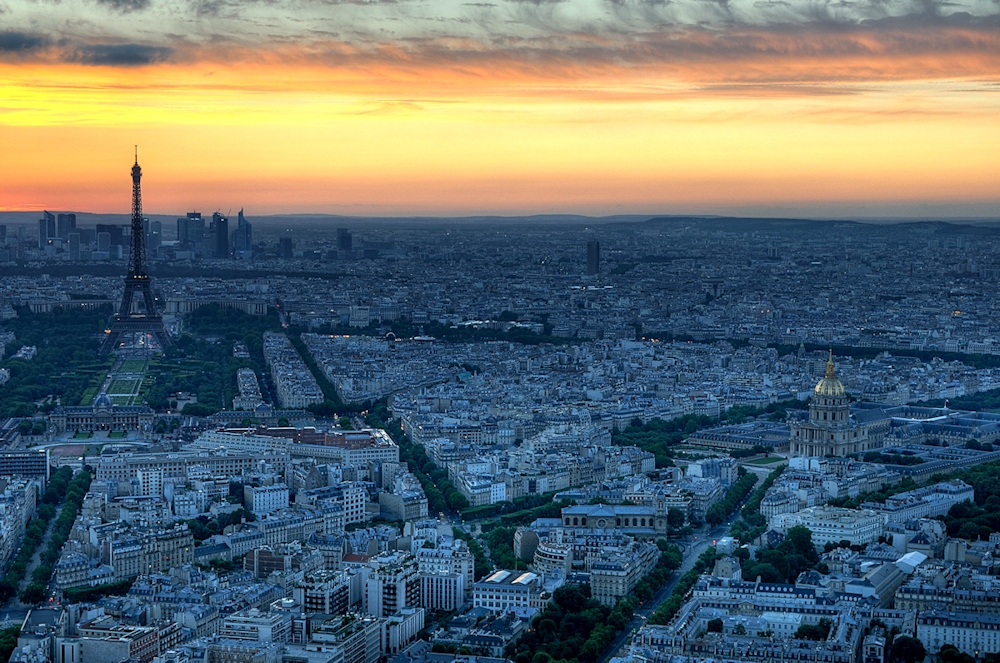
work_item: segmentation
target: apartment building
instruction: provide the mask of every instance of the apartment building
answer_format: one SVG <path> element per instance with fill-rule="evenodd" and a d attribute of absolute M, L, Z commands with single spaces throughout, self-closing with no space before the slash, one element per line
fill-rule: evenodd
<path fill-rule="evenodd" d="M 818 547 L 822 547 L 827 543 L 837 543 L 846 540 L 852 545 L 864 545 L 876 541 L 883 532 L 886 524 L 886 515 L 867 510 L 846 509 L 827 506 L 819 506 L 804 509 L 795 513 L 781 514 L 774 516 L 770 524 L 773 529 L 783 532 L 794 526 L 801 525 L 810 529 L 812 533 L 812 542 Z"/>
<path fill-rule="evenodd" d="M 544 608 L 549 599 L 543 588 L 542 576 L 537 573 L 499 570 L 473 585 L 473 605 L 477 608 L 486 608 L 496 612 L 505 612 L 512 609 L 525 607 Z"/>

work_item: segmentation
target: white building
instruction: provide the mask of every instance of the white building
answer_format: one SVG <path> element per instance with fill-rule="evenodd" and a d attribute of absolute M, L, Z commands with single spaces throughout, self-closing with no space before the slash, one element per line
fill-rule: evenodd
<path fill-rule="evenodd" d="M 911 520 L 947 514 L 951 507 L 966 501 L 974 502 L 974 488 L 960 479 L 956 479 L 889 496 L 884 503 L 868 502 L 861 505 L 863 508 L 885 514 L 888 522 L 904 523 Z"/>
<path fill-rule="evenodd" d="M 437 571 L 420 574 L 420 600 L 423 607 L 429 610 L 451 611 L 456 610 L 465 602 L 465 588 L 464 579 L 461 574 L 448 571 Z"/>
<path fill-rule="evenodd" d="M 255 434 L 248 431 L 233 431 L 218 430 L 204 432 L 186 448 L 190 449 L 216 449 L 221 448 L 263 456 L 283 455 L 288 453 L 290 439 L 283 437 Z"/>
<path fill-rule="evenodd" d="M 456 478 L 456 487 L 468 500 L 471 506 L 478 506 L 500 502 L 507 500 L 506 482 L 499 480 L 495 480 L 492 475 L 477 474 L 470 472 L 460 472 Z"/>
<path fill-rule="evenodd" d="M 310 404 L 323 402 L 324 396 L 317 382 L 286 335 L 280 333 L 264 332 L 264 358 L 270 370 L 278 401 L 283 408 L 300 409 Z"/>
<path fill-rule="evenodd" d="M 251 608 L 225 617 L 219 631 L 219 637 L 240 640 L 247 640 L 266 643 L 273 642 L 288 642 L 291 632 L 291 613 L 285 612 L 264 612 L 255 608 Z"/>
<path fill-rule="evenodd" d="M 426 575 L 454 573 L 461 576 L 465 598 L 470 598 L 472 593 L 474 580 L 474 558 L 464 541 L 453 539 L 450 546 L 442 545 L 434 549 L 421 548 L 416 551 L 419 574 Z"/>
<path fill-rule="evenodd" d="M 418 606 L 421 584 L 415 558 L 408 553 L 397 552 L 378 556 L 370 560 L 369 564 L 373 569 L 365 584 L 364 605 L 365 612 L 376 617 L 383 618 L 395 614 L 404 608 Z"/>
<path fill-rule="evenodd" d="M 344 524 L 361 523 L 366 522 L 366 507 L 368 500 L 368 492 L 360 485 L 353 484 L 344 487 L 340 499 L 335 501 L 343 508 Z"/>
<path fill-rule="evenodd" d="M 952 645 L 962 652 L 978 657 L 987 652 L 1000 652 L 1000 615 L 996 614 L 951 612 L 928 610 L 919 612 L 916 622 L 916 637 L 922 642 L 929 653 L 937 653 L 943 645 Z"/>
<path fill-rule="evenodd" d="M 277 510 L 288 508 L 289 502 L 289 490 L 287 484 L 280 483 L 266 486 L 244 486 L 244 507 L 258 515 L 265 515 Z"/>
<path fill-rule="evenodd" d="M 136 478 L 139 485 L 141 496 L 163 497 L 163 471 L 160 469 L 143 469 L 137 471 Z"/>
<path fill-rule="evenodd" d="M 424 628 L 426 611 L 421 607 L 407 607 L 388 617 L 385 627 L 385 639 L 383 651 L 388 654 L 393 654 L 401 650 L 416 638 L 418 633 Z"/>
<path fill-rule="evenodd" d="M 473 601 L 475 607 L 486 608 L 496 612 L 505 612 L 512 609 L 527 607 L 544 608 L 550 597 L 544 593 L 541 576 L 536 573 L 500 570 L 474 584 Z"/>
<path fill-rule="evenodd" d="M 785 533 L 793 526 L 802 525 L 812 530 L 812 543 L 818 547 L 822 547 L 827 543 L 837 543 L 846 540 L 852 545 L 863 545 L 876 541 L 883 532 L 886 522 L 885 515 L 866 510 L 857 510 L 826 506 L 807 508 L 797 512 L 775 515 L 770 526 L 777 531 Z"/>

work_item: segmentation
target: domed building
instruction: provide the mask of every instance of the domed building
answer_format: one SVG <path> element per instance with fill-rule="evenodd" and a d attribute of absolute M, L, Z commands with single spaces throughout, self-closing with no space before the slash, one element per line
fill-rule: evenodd
<path fill-rule="evenodd" d="M 149 430 L 155 423 L 155 413 L 148 405 L 128 406 L 115 405 L 110 397 L 102 391 L 96 398 L 92 406 L 57 406 L 51 416 L 51 420 L 59 433 L 71 432 L 128 431 L 140 432 Z"/>
<path fill-rule="evenodd" d="M 881 447 L 889 428 L 890 421 L 881 410 L 852 412 L 849 398 L 843 385 L 837 377 L 831 351 L 824 377 L 817 383 L 809 410 L 808 420 L 790 421 L 790 443 L 789 450 L 791 456 L 845 456 Z"/>

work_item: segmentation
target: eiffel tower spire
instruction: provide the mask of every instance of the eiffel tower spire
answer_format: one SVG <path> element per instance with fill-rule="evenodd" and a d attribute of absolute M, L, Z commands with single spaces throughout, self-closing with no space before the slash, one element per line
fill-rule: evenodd
<path fill-rule="evenodd" d="M 101 348 L 101 354 L 110 353 L 120 347 L 124 336 L 137 333 L 153 335 L 163 349 L 171 343 L 162 319 L 157 311 L 148 270 L 140 182 L 142 174 L 137 158 L 137 147 L 135 161 L 131 171 L 133 185 L 130 251 L 124 292 L 120 308 L 112 324 L 110 333 L 106 336 Z M 134 310 L 133 302 L 137 293 L 141 294 L 141 310 Z"/>

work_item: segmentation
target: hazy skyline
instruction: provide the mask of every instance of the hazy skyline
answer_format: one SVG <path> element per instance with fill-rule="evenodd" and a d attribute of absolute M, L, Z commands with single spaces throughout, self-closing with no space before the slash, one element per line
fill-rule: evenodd
<path fill-rule="evenodd" d="M 645 0 L 499 0 L 495 2 L 370 2 L 171 0 L 0 1 L 0 210 L 67 209 L 107 212 L 127 210 L 132 144 L 140 144 L 146 212 L 171 214 L 186 209 L 240 206 L 255 214 L 318 212 L 357 215 L 578 213 L 582 214 L 747 213 L 811 216 L 1000 216 L 1000 4 L 997 0 L 829 2 Z"/>

